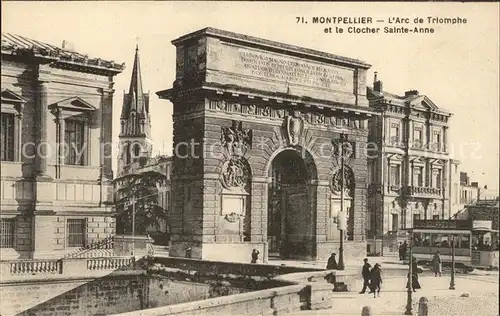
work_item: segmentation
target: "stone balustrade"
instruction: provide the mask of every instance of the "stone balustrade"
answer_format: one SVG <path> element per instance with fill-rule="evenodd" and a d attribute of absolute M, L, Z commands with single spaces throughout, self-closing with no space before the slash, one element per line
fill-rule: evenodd
<path fill-rule="evenodd" d="M 42 260 L 24 260 L 0 261 L 0 283 L 8 283 L 12 281 L 25 280 L 28 276 L 30 280 L 52 278 L 56 279 L 65 278 L 81 278 L 96 277 L 99 273 L 106 274 L 112 271 L 135 266 L 135 259 L 129 256 L 127 257 L 113 257 L 91 258 L 52 259 Z"/>
<path fill-rule="evenodd" d="M 55 274 L 61 273 L 62 267 L 62 260 L 20 260 L 18 261 L 9 262 L 9 268 L 10 274 L 16 275 L 25 274 Z"/>
<path fill-rule="evenodd" d="M 409 186 L 406 188 L 406 192 L 408 195 L 415 196 L 437 196 L 441 197 L 443 194 L 443 190 L 438 188 L 430 187 L 413 186 Z"/>
<path fill-rule="evenodd" d="M 131 266 L 133 263 L 133 258 L 126 258 L 120 257 L 122 258 L 103 258 L 87 259 L 87 269 L 90 270 L 97 270 L 122 269 L 120 268 Z"/>

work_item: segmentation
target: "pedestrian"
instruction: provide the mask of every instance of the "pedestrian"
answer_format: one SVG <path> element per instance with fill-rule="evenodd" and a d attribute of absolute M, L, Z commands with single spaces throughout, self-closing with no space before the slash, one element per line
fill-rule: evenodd
<path fill-rule="evenodd" d="M 364 264 L 362 268 L 363 287 L 360 293 L 358 294 L 363 294 L 365 293 L 367 288 L 369 288 L 370 284 L 371 266 L 368 262 L 368 260 L 366 257 L 364 260 Z"/>
<path fill-rule="evenodd" d="M 415 257 L 413 257 L 410 263 L 408 263 L 412 265 L 412 272 L 411 279 L 413 292 L 416 292 L 416 289 L 421 289 L 421 286 L 418 279 L 418 274 L 422 272 L 422 271 L 419 267 L 418 269 L 417 261 Z M 407 283 L 407 288 L 409 287 L 409 283 Z"/>
<path fill-rule="evenodd" d="M 436 277 L 439 275 L 440 278 L 442 275 L 442 261 L 440 257 L 440 253 L 438 250 L 434 255 L 432 260 L 434 273 L 435 273 L 435 277 Z"/>
<path fill-rule="evenodd" d="M 338 269 L 338 265 L 336 259 L 336 253 L 332 253 L 328 260 L 326 269 L 329 270 L 336 270 Z"/>
<path fill-rule="evenodd" d="M 251 263 L 257 263 L 258 259 L 258 257 L 260 253 L 257 249 L 253 249 L 252 251 L 251 258 L 252 256 Z"/>
<path fill-rule="evenodd" d="M 402 260 L 405 260 L 406 258 L 407 251 L 408 249 L 408 245 L 407 241 L 404 241 L 403 245 L 402 246 Z"/>
<path fill-rule="evenodd" d="M 370 278 L 370 289 L 372 290 L 369 292 L 374 294 L 374 298 L 376 297 L 376 293 L 380 298 L 380 292 L 382 280 L 381 273 L 380 264 L 376 263 L 371 271 Z"/>
<path fill-rule="evenodd" d="M 403 245 L 401 241 L 399 244 L 398 253 L 399 251 L 399 260 L 402 261 L 403 259 Z"/>

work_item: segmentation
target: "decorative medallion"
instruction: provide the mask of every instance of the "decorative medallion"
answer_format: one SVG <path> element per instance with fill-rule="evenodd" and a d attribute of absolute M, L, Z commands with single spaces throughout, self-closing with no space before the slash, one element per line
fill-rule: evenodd
<path fill-rule="evenodd" d="M 244 189 L 248 182 L 249 176 L 249 170 L 247 166 L 246 161 L 242 158 L 232 158 L 224 163 L 223 167 L 222 176 L 222 182 L 223 186 L 227 189 L 232 189 L 239 188 Z"/>
<path fill-rule="evenodd" d="M 304 129 L 304 120 L 301 115 L 300 111 L 294 110 L 291 115 L 287 116 L 286 128 L 287 132 L 288 139 L 291 146 L 295 146 L 299 144 L 299 141 L 302 136 Z"/>
<path fill-rule="evenodd" d="M 224 218 L 227 221 L 231 223 L 235 223 L 239 218 L 241 216 L 236 213 L 232 212 L 233 213 L 226 214 Z"/>
<path fill-rule="evenodd" d="M 252 145 L 252 131 L 249 129 L 242 129 L 242 122 L 240 121 L 233 120 L 231 127 L 222 128 L 222 133 L 221 140 L 222 146 L 226 149 L 227 157 L 239 156 L 243 156 Z"/>
<path fill-rule="evenodd" d="M 348 166 L 344 166 L 344 192 L 348 197 L 353 197 L 354 187 L 355 187 L 354 176 L 352 169 Z M 340 168 L 334 172 L 331 183 L 331 190 L 335 195 L 340 195 L 342 186 L 342 173 Z"/>

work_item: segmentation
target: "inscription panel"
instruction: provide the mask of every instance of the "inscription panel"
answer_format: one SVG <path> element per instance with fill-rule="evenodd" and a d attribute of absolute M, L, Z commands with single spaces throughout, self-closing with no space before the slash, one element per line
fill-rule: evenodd
<path fill-rule="evenodd" d="M 338 96 L 329 96 L 333 90 L 343 96 L 354 95 L 356 90 L 355 85 L 355 69 L 313 61 L 291 56 L 244 47 L 233 44 L 222 43 L 214 39 L 207 39 L 207 81 L 213 81 L 225 84 L 238 83 L 238 77 L 246 78 L 241 83 L 248 87 L 270 91 L 295 94 L 316 98 L 337 100 Z M 349 99 L 343 99 L 349 103 Z"/>

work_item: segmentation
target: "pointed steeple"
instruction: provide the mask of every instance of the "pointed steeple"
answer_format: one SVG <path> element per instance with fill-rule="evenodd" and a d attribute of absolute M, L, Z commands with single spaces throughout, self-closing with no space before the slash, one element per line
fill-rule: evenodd
<path fill-rule="evenodd" d="M 149 109 L 149 93 L 144 93 L 142 83 L 142 79 L 140 67 L 139 48 L 137 44 L 136 48 L 129 89 L 128 94 L 124 91 L 122 111 L 120 119 L 121 127 L 119 137 L 120 141 L 120 145 L 118 161 L 118 174 L 124 172 L 126 166 L 140 158 L 151 158 L 152 149 L 151 132 Z"/>
<path fill-rule="evenodd" d="M 122 109 L 121 117 L 123 129 L 120 135 L 127 136 L 139 136 L 144 135 L 149 138 L 150 136 L 149 100 L 149 95 L 143 93 L 142 79 L 140 67 L 139 48 L 137 44 L 136 46 L 134 61 L 129 89 L 128 93 L 124 94 L 124 101 Z"/>

